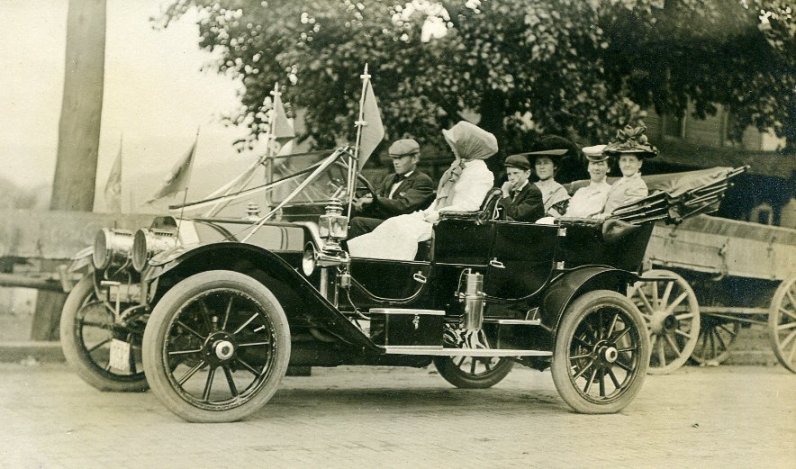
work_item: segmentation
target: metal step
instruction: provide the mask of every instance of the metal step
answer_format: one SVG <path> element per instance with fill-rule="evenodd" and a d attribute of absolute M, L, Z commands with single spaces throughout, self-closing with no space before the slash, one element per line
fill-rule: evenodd
<path fill-rule="evenodd" d="M 412 309 L 390 308 L 369 308 L 369 313 L 373 314 L 396 315 L 425 315 L 436 316 L 445 315 L 445 310 L 417 309 Z"/>
<path fill-rule="evenodd" d="M 494 323 L 502 325 L 527 325 L 532 326 L 541 325 L 541 320 L 537 319 L 508 319 L 488 318 L 484 318 L 484 323 Z"/>
<path fill-rule="evenodd" d="M 510 357 L 533 356 L 543 357 L 548 356 L 552 356 L 552 352 L 548 351 L 534 350 L 502 349 L 477 349 L 455 348 L 432 347 L 420 346 L 385 346 L 381 347 L 386 354 L 405 355 L 440 356 L 461 356 L 484 357 Z"/>

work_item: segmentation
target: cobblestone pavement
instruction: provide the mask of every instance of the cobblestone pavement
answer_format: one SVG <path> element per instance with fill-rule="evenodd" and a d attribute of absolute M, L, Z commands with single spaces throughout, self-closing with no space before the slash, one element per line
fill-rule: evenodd
<path fill-rule="evenodd" d="M 796 377 L 778 367 L 685 368 L 670 376 L 649 376 L 639 397 L 619 415 L 591 416 L 573 414 L 558 396 L 549 374 L 518 367 L 494 389 L 474 391 L 453 389 L 430 369 L 360 368 L 313 369 L 312 377 L 287 377 L 271 402 L 246 422 L 206 425 L 184 423 L 162 406 L 152 393 L 118 394 L 97 392 L 62 365 L 0 365 L 0 467 L 90 468 L 305 467 L 490 467 L 779 467 L 796 468 Z"/>

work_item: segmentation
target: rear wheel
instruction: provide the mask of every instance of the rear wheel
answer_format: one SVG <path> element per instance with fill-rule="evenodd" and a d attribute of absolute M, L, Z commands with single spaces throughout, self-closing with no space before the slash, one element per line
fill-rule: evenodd
<path fill-rule="evenodd" d="M 513 367 L 514 361 L 508 358 L 490 357 L 475 357 L 460 356 L 456 357 L 435 357 L 433 362 L 440 375 L 451 384 L 459 388 L 468 389 L 482 389 L 492 387 L 501 381 L 509 374 Z"/>
<path fill-rule="evenodd" d="M 96 295 L 92 273 L 83 277 L 70 292 L 64 304 L 60 320 L 60 333 L 62 350 L 68 363 L 85 382 L 102 391 L 127 392 L 145 391 L 148 387 L 143 369 L 141 354 L 141 341 L 144 325 L 143 321 L 131 323 L 130 327 L 123 325 L 115 324 L 114 313 L 106 302 L 100 300 Z M 114 338 L 119 339 L 130 345 L 129 364 L 126 370 L 118 369 L 111 366 L 110 357 L 111 344 Z"/>
<path fill-rule="evenodd" d="M 290 332 L 285 314 L 275 296 L 263 285 L 251 277 L 231 271 L 210 271 L 197 274 L 181 282 L 164 295 L 153 311 L 144 334 L 144 367 L 154 394 L 174 413 L 186 420 L 196 422 L 229 422 L 244 418 L 261 408 L 273 396 L 286 371 L 290 353 Z"/>
<path fill-rule="evenodd" d="M 551 370 L 554 382 L 563 400 L 578 412 L 589 414 L 615 413 L 627 406 L 641 389 L 649 363 L 649 340 L 641 314 L 629 299 L 613 291 L 599 290 L 583 294 L 567 307 L 557 331 Z"/>

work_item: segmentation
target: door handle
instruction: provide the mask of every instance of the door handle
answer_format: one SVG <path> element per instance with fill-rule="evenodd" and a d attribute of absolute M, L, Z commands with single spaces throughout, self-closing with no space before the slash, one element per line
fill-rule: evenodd
<path fill-rule="evenodd" d="M 496 259 L 498 258 L 494 258 L 489 261 L 489 265 L 492 267 L 500 269 L 505 269 L 505 265 L 501 262 Z"/>

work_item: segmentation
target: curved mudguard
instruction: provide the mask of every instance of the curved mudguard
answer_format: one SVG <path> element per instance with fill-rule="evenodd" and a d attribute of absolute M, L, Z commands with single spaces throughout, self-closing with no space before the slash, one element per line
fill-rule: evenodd
<path fill-rule="evenodd" d="M 606 289 L 625 294 L 624 288 L 630 283 L 637 281 L 639 277 L 635 273 L 607 266 L 593 265 L 589 266 L 583 266 L 565 273 L 556 279 L 548 289 L 542 301 L 541 316 L 543 325 L 554 334 L 568 305 L 583 292 L 600 289 Z"/>
<path fill-rule="evenodd" d="M 254 245 L 234 242 L 222 242 L 202 245 L 160 266 L 151 266 L 145 273 L 144 282 L 151 285 L 156 279 L 161 286 L 164 279 L 171 276 L 186 277 L 203 271 L 216 270 L 242 271 L 242 265 L 248 269 L 255 268 L 267 275 L 263 278 L 255 278 L 269 288 L 281 302 L 289 295 L 294 307 L 283 307 L 290 323 L 300 315 L 304 315 L 302 319 L 318 327 L 323 327 L 349 344 L 379 350 L 376 346 L 326 299 L 318 291 L 311 283 L 292 266 L 277 254 Z"/>

